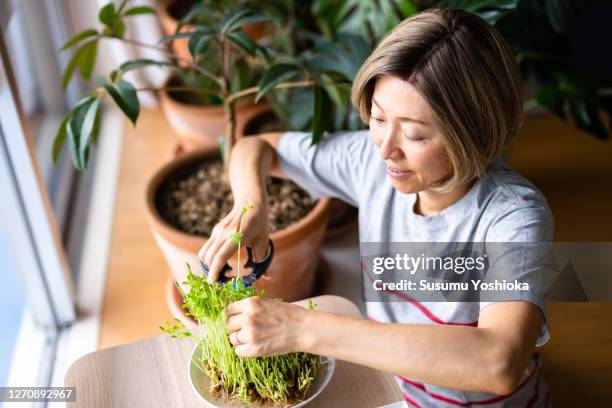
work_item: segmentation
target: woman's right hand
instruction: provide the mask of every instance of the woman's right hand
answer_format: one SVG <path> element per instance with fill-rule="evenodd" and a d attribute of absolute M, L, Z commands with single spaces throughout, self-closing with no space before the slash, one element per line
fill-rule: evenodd
<path fill-rule="evenodd" d="M 238 245 L 231 239 L 232 235 L 240 230 L 240 223 L 244 202 L 236 202 L 232 210 L 214 227 L 210 237 L 198 252 L 198 256 L 209 268 L 208 279 L 209 283 L 215 282 L 218 278 L 221 270 L 225 264 L 238 250 Z M 268 223 L 268 208 L 265 199 L 258 202 L 251 203 L 253 207 L 246 212 L 242 221 L 242 230 L 241 247 L 250 247 L 253 251 L 253 260 L 257 262 L 265 259 L 268 253 L 269 228 Z"/>

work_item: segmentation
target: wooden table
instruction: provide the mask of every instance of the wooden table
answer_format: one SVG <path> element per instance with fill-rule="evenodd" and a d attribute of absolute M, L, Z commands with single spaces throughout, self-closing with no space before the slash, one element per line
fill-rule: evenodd
<path fill-rule="evenodd" d="M 164 334 L 144 340 L 97 351 L 84 356 L 73 363 L 66 374 L 65 386 L 75 386 L 77 401 L 67 405 L 77 407 L 202 407 L 203 403 L 191 388 L 187 374 L 187 362 L 194 346 L 193 339 L 176 340 Z M 392 375 L 365 367 L 337 360 L 336 368 L 332 379 L 324 391 L 309 406 L 315 408 L 376 407 L 402 400 L 402 395 Z M 351 316 L 360 317 L 358 308 L 347 299 L 337 296 L 326 295 L 313 298 L 318 309 Z M 295 302 L 305 307 L 306 301 Z"/>

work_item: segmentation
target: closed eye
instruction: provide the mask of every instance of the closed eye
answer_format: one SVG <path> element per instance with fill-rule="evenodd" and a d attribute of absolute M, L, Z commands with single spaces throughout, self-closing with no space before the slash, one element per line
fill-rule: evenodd
<path fill-rule="evenodd" d="M 417 136 L 409 136 L 405 135 L 408 140 L 413 141 L 422 141 L 426 139 L 425 137 Z"/>

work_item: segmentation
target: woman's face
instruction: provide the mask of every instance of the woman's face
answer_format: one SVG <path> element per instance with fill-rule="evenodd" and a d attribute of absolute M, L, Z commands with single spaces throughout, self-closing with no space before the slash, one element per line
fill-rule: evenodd
<path fill-rule="evenodd" d="M 396 77 L 382 77 L 377 80 L 373 96 L 370 123 L 370 135 L 378 149 L 381 159 L 385 161 L 388 176 L 395 189 L 403 193 L 414 193 L 427 190 L 437 182 L 447 177 L 451 172 L 452 168 L 446 152 L 443 136 L 434 130 L 431 124 L 432 112 L 426 101 L 411 84 Z"/>

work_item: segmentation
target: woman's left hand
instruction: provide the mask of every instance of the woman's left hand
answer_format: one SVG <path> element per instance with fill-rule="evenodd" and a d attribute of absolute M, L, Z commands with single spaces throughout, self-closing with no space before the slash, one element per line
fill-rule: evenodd
<path fill-rule="evenodd" d="M 309 311 L 299 306 L 280 301 L 253 296 L 233 303 L 226 307 L 226 316 L 225 326 L 230 335 L 230 341 L 235 347 L 236 354 L 240 357 L 269 356 L 301 351 L 302 343 L 305 331 L 305 321 Z"/>

